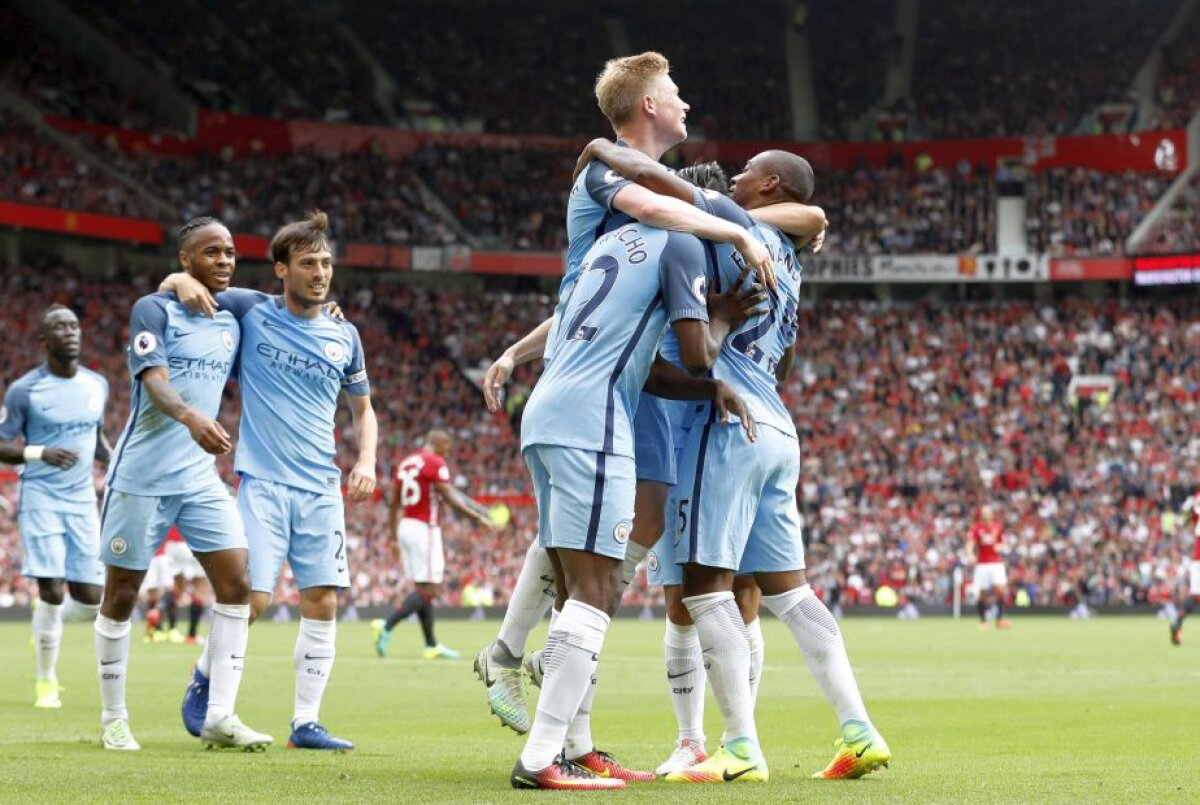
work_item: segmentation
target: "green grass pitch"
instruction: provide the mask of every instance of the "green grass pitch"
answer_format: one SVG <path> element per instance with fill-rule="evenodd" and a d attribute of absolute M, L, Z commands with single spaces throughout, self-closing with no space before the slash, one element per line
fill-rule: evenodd
<path fill-rule="evenodd" d="M 892 767 L 858 782 L 808 779 L 830 758 L 836 720 L 817 690 L 789 634 L 775 620 L 766 620 L 767 664 L 759 702 L 759 729 L 772 774 L 769 784 L 719 787 L 642 784 L 622 793 L 586 794 L 629 801 L 978 802 L 1155 802 L 1200 800 L 1200 628 L 1183 648 L 1168 646 L 1165 623 L 1147 618 L 1111 618 L 1086 622 L 1018 617 L 1011 632 L 978 632 L 973 622 L 850 619 L 842 624 L 868 708 L 896 754 Z M 291 655 L 296 625 L 264 623 L 253 628 L 238 712 L 250 726 L 273 734 L 278 744 L 263 754 L 209 752 L 184 733 L 179 717 L 180 697 L 196 651 L 187 645 L 144 645 L 135 630 L 129 697 L 132 727 L 144 750 L 135 754 L 105 752 L 98 746 L 98 697 L 91 632 L 85 625 L 67 626 L 60 663 L 64 708 L 46 712 L 33 710 L 33 665 L 26 624 L 0 624 L 5 656 L 0 673 L 0 801 L 288 802 L 293 801 L 482 802 L 556 800 L 568 794 L 511 791 L 507 777 L 523 740 L 498 726 L 471 671 L 471 655 L 493 634 L 497 624 L 442 621 L 440 639 L 464 652 L 462 661 L 421 661 L 417 626 L 399 625 L 387 661 L 374 656 L 366 623 L 344 624 L 339 632 L 339 654 L 321 716 L 333 732 L 358 742 L 355 753 L 334 755 L 285 749 L 294 686 Z M 661 661 L 662 625 L 654 622 L 616 621 L 605 646 L 593 725 L 599 744 L 632 766 L 653 767 L 667 755 L 674 734 Z M 720 734 L 719 716 L 710 696 L 707 726 L 711 750 Z"/>

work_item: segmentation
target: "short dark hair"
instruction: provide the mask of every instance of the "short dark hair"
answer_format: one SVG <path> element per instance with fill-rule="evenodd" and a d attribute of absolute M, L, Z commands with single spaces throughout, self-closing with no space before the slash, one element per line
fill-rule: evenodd
<path fill-rule="evenodd" d="M 314 251 L 323 246 L 331 247 L 329 232 L 329 222 L 327 214 L 317 209 L 309 212 L 304 220 L 288 223 L 277 231 L 270 244 L 270 251 L 273 262 L 288 264 L 295 250 Z"/>
<path fill-rule="evenodd" d="M 779 177 L 781 190 L 792 200 L 801 203 L 807 203 L 811 198 L 815 189 L 815 176 L 811 164 L 805 159 L 788 151 L 778 150 L 769 150 L 758 158 L 767 161 L 767 171 Z"/>
<path fill-rule="evenodd" d="M 177 243 L 180 251 L 185 251 L 194 233 L 207 226 L 214 224 L 224 226 L 223 222 L 216 217 L 208 216 L 199 216 L 188 221 L 179 228 L 177 232 Z"/>
<path fill-rule="evenodd" d="M 74 311 L 65 305 L 57 303 L 53 303 L 44 309 L 39 319 L 38 330 L 40 332 L 45 328 L 47 319 L 53 314 L 61 310 L 67 310 L 73 313 Z"/>
<path fill-rule="evenodd" d="M 703 163 L 697 163 L 682 169 L 677 173 L 680 177 L 701 188 L 715 191 L 724 194 L 729 194 L 729 179 L 723 168 L 715 161 Z"/>

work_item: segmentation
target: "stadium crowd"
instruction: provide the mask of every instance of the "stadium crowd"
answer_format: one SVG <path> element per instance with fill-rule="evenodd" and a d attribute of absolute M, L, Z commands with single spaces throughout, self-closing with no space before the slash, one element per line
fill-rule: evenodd
<path fill-rule="evenodd" d="M 1015 302 L 890 305 L 832 301 L 803 311 L 797 367 L 782 391 L 801 431 L 803 458 L 801 500 L 811 576 L 822 593 L 845 604 L 869 601 L 884 583 L 917 604 L 943 604 L 951 597 L 954 569 L 964 563 L 963 542 L 979 505 L 993 503 L 1005 521 L 1012 584 L 1037 605 L 1077 602 L 1121 604 L 1166 600 L 1182 566 L 1181 522 L 1172 513 L 1200 479 L 1200 302 L 1189 297 L 1168 303 L 1063 301 L 1053 305 Z M 524 465 L 518 453 L 519 407 L 536 377 L 536 366 L 518 372 L 510 388 L 508 412 L 488 416 L 470 376 L 550 312 L 546 295 L 372 282 L 344 273 L 337 297 L 363 335 L 381 434 L 379 473 L 384 479 L 432 426 L 446 428 L 456 440 L 450 463 L 455 483 L 473 496 L 503 498 L 512 515 L 510 528 L 487 535 L 451 514 L 446 517 L 447 603 L 460 604 L 467 587 L 504 602 L 537 524 Z M 37 362 L 39 353 L 29 328 L 44 304 L 58 300 L 81 311 L 85 329 L 85 363 L 110 379 L 112 394 L 106 428 L 114 439 L 123 423 L 129 399 L 123 356 L 129 306 L 157 280 L 141 272 L 98 281 L 61 266 L 5 269 L 0 285 L 0 314 L 13 325 L 0 332 L 0 372 L 9 383 Z M 406 584 L 385 530 L 386 506 L 381 501 L 347 508 L 356 604 L 383 604 Z M 17 580 L 19 553 L 14 521 L 0 517 L 0 579 Z M 345 464 L 354 455 L 348 414 L 339 418 L 339 448 Z M 236 437 L 238 401 L 232 386 L 222 420 Z M 660 601 L 640 577 L 627 603 Z M 0 600 L 26 601 L 24 585 L 11 581 Z M 1099 375 L 1112 377 L 1112 392 L 1078 384 Z M 242 283 L 272 288 L 265 274 L 243 271 Z M 0 500 L 11 512 L 16 484 L 5 480 Z M 285 574 L 280 595 L 292 601 L 296 593 Z M 222 458 L 222 472 L 232 482 L 231 461 Z"/>
<path fill-rule="evenodd" d="M 592 136 L 608 131 L 604 119 L 587 99 L 600 64 L 614 55 L 650 48 L 666 51 L 692 110 L 692 136 L 707 139 L 790 139 L 794 135 L 791 81 L 811 81 L 822 139 L 947 138 L 1095 132 L 1099 128 L 1183 126 L 1196 109 L 1197 12 L 1162 56 L 1155 99 L 1161 108 L 1158 116 L 1138 120 L 1130 88 L 1181 4 L 1167 0 L 1068 0 L 1052 4 L 968 4 L 947 0 L 918 3 L 912 72 L 903 97 L 882 104 L 889 71 L 901 63 L 903 10 L 897 0 L 869 0 L 848 14 L 836 3 L 765 3 L 752 14 L 734 0 L 609 1 L 602 4 L 547 4 L 529 0 L 361 2 L 341 6 L 224 0 L 142 8 L 115 0 L 67 3 L 147 72 L 173 85 L 202 107 L 289 118 L 403 126 L 426 129 Z M 30 43 L 29 21 L 8 17 L 20 82 L 46 99 L 48 110 L 68 110 L 81 119 L 153 125 L 147 114 L 108 88 L 95 66 Z M 806 69 L 787 57 L 786 31 L 806 31 L 812 52 Z M 1095 112 L 1106 104 L 1127 109 L 1111 122 Z"/>
<path fill-rule="evenodd" d="M 338 241 L 441 247 L 471 240 L 483 248 L 558 251 L 566 246 L 562 222 L 576 154 L 574 150 L 429 144 L 401 163 L 373 150 L 339 156 L 311 153 L 245 156 L 228 153 L 185 156 L 145 152 L 127 155 L 105 141 L 91 143 L 111 166 L 139 180 L 150 193 L 178 211 L 175 221 L 214 212 L 238 232 L 270 236 L 276 222 L 318 205 L 327 210 Z M 813 203 L 823 206 L 833 226 L 827 240 L 827 254 L 993 253 L 996 243 L 996 173 L 982 165 L 930 166 L 918 158 L 914 166 L 897 160 L 886 167 L 819 172 Z M 1056 169 L 1033 174 L 1025 182 L 1027 243 L 1032 251 L 1062 255 L 1123 254 L 1127 237 L 1165 191 L 1170 179 L 1159 173 L 1105 174 L 1084 169 Z M 162 217 L 125 186 L 0 112 L 0 168 L 0 198 L 34 204 L 150 218 Z M 1193 228 L 1184 208 L 1158 248 L 1187 242 Z"/>

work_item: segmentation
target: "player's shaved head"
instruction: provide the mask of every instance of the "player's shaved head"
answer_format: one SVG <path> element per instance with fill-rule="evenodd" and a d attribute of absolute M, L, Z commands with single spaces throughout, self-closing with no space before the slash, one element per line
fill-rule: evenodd
<path fill-rule="evenodd" d="M 595 93 L 600 109 L 616 130 L 633 120 L 644 96 L 648 94 L 656 78 L 669 72 L 670 66 L 667 58 L 658 52 L 649 51 L 637 55 L 610 59 L 596 80 Z"/>
<path fill-rule="evenodd" d="M 678 173 L 680 177 L 702 189 L 712 190 L 727 195 L 729 191 L 729 177 L 719 163 L 712 161 L 711 162 L 699 163 L 681 169 Z"/>
<path fill-rule="evenodd" d="M 767 173 L 779 176 L 779 188 L 792 202 L 807 203 L 811 198 L 815 188 L 815 178 L 813 169 L 807 160 L 795 154 L 781 150 L 770 150 L 760 154 L 755 159 Z"/>
<path fill-rule="evenodd" d="M 789 152 L 780 150 L 770 150 L 758 154 L 749 160 L 742 172 L 733 178 L 731 185 L 731 197 L 746 210 L 781 202 L 807 203 L 813 194 L 815 183 L 813 170 L 807 160 Z"/>
<path fill-rule="evenodd" d="M 427 445 L 436 452 L 440 454 L 448 453 L 452 446 L 453 442 L 448 432 L 442 429 L 433 429 L 428 432 L 426 439 Z"/>

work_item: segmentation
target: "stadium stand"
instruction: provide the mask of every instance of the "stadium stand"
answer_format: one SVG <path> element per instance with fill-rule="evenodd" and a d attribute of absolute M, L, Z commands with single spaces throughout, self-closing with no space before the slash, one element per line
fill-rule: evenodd
<path fill-rule="evenodd" d="M 1085 584 L 1092 603 L 1124 604 L 1161 598 L 1181 568 L 1180 547 L 1164 516 L 1200 476 L 1200 419 L 1200 302 L 1189 296 L 1169 302 L 1064 300 L 1053 305 L 1022 302 L 897 304 L 833 301 L 803 311 L 798 365 L 782 393 L 800 428 L 804 453 L 801 494 L 811 575 L 824 594 L 846 605 L 871 601 L 872 592 L 886 582 L 918 605 L 948 602 L 964 539 L 978 504 L 995 503 L 1014 539 L 1014 584 L 1038 604 L 1064 603 Z M 451 515 L 446 525 L 448 601 L 456 604 L 466 583 L 490 589 L 503 602 L 536 529 L 527 475 L 518 451 L 519 402 L 537 370 L 520 372 L 511 387 L 512 414 L 487 415 L 466 371 L 483 367 L 495 353 L 549 314 L 550 298 L 538 293 L 479 292 L 477 287 L 426 289 L 405 284 L 363 282 L 358 274 L 340 280 L 340 300 L 363 334 L 381 427 L 380 470 L 384 478 L 432 425 L 455 435 L 454 480 L 475 496 L 498 496 L 512 502 L 513 527 L 487 536 Z M 129 306 L 153 281 L 144 272 L 99 282 L 60 265 L 5 269 L 0 311 L 14 325 L 0 333 L 0 371 L 10 379 L 38 360 L 29 325 L 45 303 L 58 300 L 83 311 L 86 361 L 111 380 L 113 396 L 106 427 L 115 437 L 128 409 L 128 389 L 122 354 Z M 382 502 L 348 508 L 357 604 L 383 604 L 402 580 L 384 535 L 385 507 Z M 13 521 L 0 517 L 1 569 L 14 576 L 17 551 Z M 1083 394 L 1071 380 L 1102 375 L 1114 378 L 1112 394 Z M 354 451 L 344 411 L 339 423 L 339 450 L 346 468 Z M 654 602 L 660 594 L 639 579 L 629 603 Z M 222 420 L 236 436 L 238 399 L 231 393 Z M 3 482 L 4 506 L 14 505 L 15 484 Z M 286 576 L 281 593 L 291 601 L 295 592 Z M 256 272 L 249 283 L 271 288 Z"/>
<path fill-rule="evenodd" d="M 1131 81 L 1178 4 L 1171 2 L 1065 0 L 1054 4 L 990 4 L 979 6 L 947 0 L 928 0 L 921 4 L 919 44 L 913 79 L 910 139 L 994 136 L 1074 132 L 1085 115 L 1106 101 L 1127 101 Z M 1000 48 L 993 46 L 999 40 L 1010 44 Z"/>

